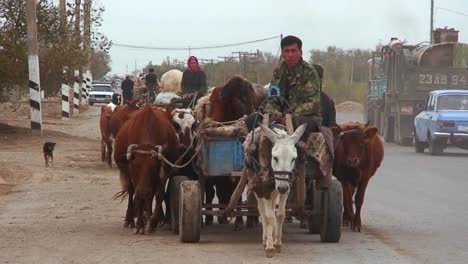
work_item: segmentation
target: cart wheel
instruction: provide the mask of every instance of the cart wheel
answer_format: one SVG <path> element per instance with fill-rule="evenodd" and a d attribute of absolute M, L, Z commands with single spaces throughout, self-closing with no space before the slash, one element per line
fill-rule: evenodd
<path fill-rule="evenodd" d="M 339 242 L 341 235 L 342 218 L 343 210 L 342 198 L 343 194 L 341 183 L 337 180 L 333 179 L 328 190 L 323 192 L 322 193 L 323 215 L 323 221 L 321 229 L 320 236 L 322 242 L 334 243 Z"/>
<path fill-rule="evenodd" d="M 175 176 L 170 179 L 170 209 L 171 225 L 171 229 L 174 234 L 178 234 L 179 230 L 178 231 L 179 223 L 179 209 L 180 191 L 180 187 L 182 182 L 190 180 L 189 179 L 189 178 L 185 176 Z"/>
<path fill-rule="evenodd" d="M 308 219 L 308 225 L 309 233 L 312 234 L 320 234 L 321 230 L 322 220 L 319 216 L 315 215 L 311 215 Z M 312 188 L 313 196 L 312 201 L 313 209 L 314 211 L 318 210 L 322 211 L 321 205 L 321 201 L 322 191 L 316 190 L 316 185 L 315 181 L 312 187 Z"/>
<path fill-rule="evenodd" d="M 199 242 L 200 238 L 201 222 L 202 217 L 201 216 L 202 203 L 201 200 L 201 187 L 198 181 L 185 181 L 181 183 L 180 191 L 179 212 L 179 237 L 181 242 Z"/>

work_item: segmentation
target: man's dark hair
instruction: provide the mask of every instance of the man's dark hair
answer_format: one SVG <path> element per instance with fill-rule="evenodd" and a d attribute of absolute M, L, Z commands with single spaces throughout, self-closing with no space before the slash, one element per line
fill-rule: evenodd
<path fill-rule="evenodd" d="M 149 68 L 149 72 L 151 73 L 155 71 L 154 68 Z"/>
<path fill-rule="evenodd" d="M 320 79 L 323 79 L 323 76 L 324 70 L 322 66 L 317 64 L 313 64 L 313 65 L 317 72 Z"/>
<path fill-rule="evenodd" d="M 284 47 L 289 46 L 295 44 L 299 47 L 300 50 L 302 50 L 302 42 L 298 37 L 290 35 L 289 35 L 285 37 L 281 40 L 281 48 L 283 51 Z"/>

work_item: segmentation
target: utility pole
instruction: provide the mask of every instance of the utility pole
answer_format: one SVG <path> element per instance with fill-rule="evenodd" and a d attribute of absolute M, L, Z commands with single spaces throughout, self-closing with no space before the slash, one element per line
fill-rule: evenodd
<path fill-rule="evenodd" d="M 66 29 L 66 0 L 60 0 L 59 6 L 60 14 L 60 30 L 62 41 L 66 40 L 65 39 Z"/>
<path fill-rule="evenodd" d="M 75 0 L 75 14 L 74 35 L 75 49 L 77 50 L 81 50 L 80 43 L 81 43 L 80 18 L 81 20 L 80 12 L 81 0 Z M 81 87 L 80 82 L 80 76 L 81 76 L 80 72 L 82 68 L 82 65 L 78 65 L 78 75 L 75 71 L 74 95 L 74 113 L 78 114 L 79 112 L 79 107 L 81 100 L 82 96 L 82 92 L 80 88 Z"/>
<path fill-rule="evenodd" d="M 36 0 L 26 0 L 27 31 L 28 57 L 29 85 L 30 98 L 31 116 L 31 128 L 33 134 L 40 134 L 42 137 L 42 127 L 41 104 L 40 74 L 39 69 L 39 59 L 38 55 L 37 34 L 36 2 Z"/>
<path fill-rule="evenodd" d="M 430 21 L 430 42 L 433 43 L 433 32 L 432 34 L 434 27 L 434 0 L 431 0 L 431 4 Z"/>
<path fill-rule="evenodd" d="M 252 80 L 253 79 L 252 74 L 253 70 L 251 69 L 253 64 L 257 64 L 258 60 L 258 57 L 259 53 L 257 52 L 245 52 L 240 51 L 236 52 L 232 52 L 232 54 L 238 54 L 239 58 L 240 70 L 240 75 L 250 80 Z"/>
<path fill-rule="evenodd" d="M 246 52 L 237 51 L 239 52 L 232 52 L 232 54 L 238 54 L 239 66 L 239 75 L 243 76 L 242 58 L 242 55 Z"/>
<path fill-rule="evenodd" d="M 61 87 L 62 99 L 62 118 L 66 119 L 70 117 L 70 110 L 69 99 L 70 93 L 68 76 L 69 72 L 68 66 L 62 65 L 62 83 Z M 66 30 L 67 32 L 66 13 L 66 0 L 60 0 L 59 6 L 60 14 L 60 34 L 62 51 L 66 51 L 68 45 Z M 66 53 L 63 55 L 66 56 Z"/>
<path fill-rule="evenodd" d="M 84 21 L 83 28 L 84 26 L 83 37 L 83 48 L 86 64 L 83 68 L 83 76 L 85 76 L 83 82 L 84 84 L 86 81 L 86 85 L 83 84 L 84 91 L 86 95 L 84 96 L 88 99 L 89 90 L 91 86 L 91 74 L 90 70 L 91 52 L 91 46 L 90 48 L 91 40 L 91 0 L 84 0 L 83 13 L 84 11 Z"/>
<path fill-rule="evenodd" d="M 89 70 L 90 64 L 91 52 L 90 48 L 91 36 L 91 16 L 90 12 L 91 8 L 91 0 L 84 0 L 84 5 L 83 9 L 84 13 L 84 28 L 83 43 L 84 53 L 86 57 L 86 64 L 85 66 L 86 70 Z"/>
<path fill-rule="evenodd" d="M 220 58 L 224 60 L 223 65 L 223 83 L 226 83 L 226 63 L 229 61 L 231 61 L 235 58 L 232 56 L 218 56 L 218 58 Z"/>

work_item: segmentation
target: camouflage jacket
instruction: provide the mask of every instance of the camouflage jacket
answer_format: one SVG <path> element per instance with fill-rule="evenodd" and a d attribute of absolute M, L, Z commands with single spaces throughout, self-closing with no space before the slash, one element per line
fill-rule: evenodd
<path fill-rule="evenodd" d="M 320 127 L 322 123 L 321 110 L 319 77 L 314 67 L 305 61 L 301 60 L 293 69 L 288 69 L 287 65 L 283 62 L 280 66 L 275 69 L 273 75 L 270 85 L 276 86 L 280 87 L 280 95 L 287 100 L 290 108 L 289 109 L 281 99 L 276 97 L 271 97 L 266 104 L 264 108 L 264 113 L 270 113 L 277 111 L 284 113 L 291 112 L 295 115 L 310 115 Z"/>

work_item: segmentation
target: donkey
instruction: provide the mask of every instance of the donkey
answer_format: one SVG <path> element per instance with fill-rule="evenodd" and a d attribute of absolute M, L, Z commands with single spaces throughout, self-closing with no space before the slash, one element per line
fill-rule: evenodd
<path fill-rule="evenodd" d="M 274 257 L 275 250 L 281 253 L 282 241 L 282 226 L 284 222 L 286 211 L 285 207 L 290 190 L 295 162 L 298 157 L 298 153 L 295 145 L 302 136 L 306 127 L 306 123 L 297 128 L 293 134 L 288 135 L 286 131 L 275 128 L 273 130 L 264 125 L 260 125 L 265 136 L 272 142 L 271 155 L 271 159 L 268 177 L 261 182 L 254 183 L 254 192 L 256 197 L 263 230 L 263 243 L 267 257 Z M 275 218 L 275 210 L 277 204 L 278 210 Z M 248 149 L 244 149 L 247 153 Z"/>

